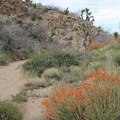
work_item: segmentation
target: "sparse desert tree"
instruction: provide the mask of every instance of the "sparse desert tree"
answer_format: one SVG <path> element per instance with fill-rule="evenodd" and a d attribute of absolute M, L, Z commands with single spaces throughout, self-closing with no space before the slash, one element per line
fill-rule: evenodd
<path fill-rule="evenodd" d="M 114 35 L 115 39 L 118 39 L 118 35 L 119 37 L 118 32 L 114 32 Z"/>
<path fill-rule="evenodd" d="M 94 38 L 98 35 L 100 31 L 100 27 L 96 28 L 93 24 L 94 20 L 94 16 L 92 16 L 92 13 L 88 10 L 90 9 L 86 8 L 82 10 L 81 11 L 81 15 L 77 18 L 79 18 L 78 21 L 78 23 L 80 27 L 78 27 L 82 30 L 83 34 L 84 42 L 84 46 L 86 49 L 93 40 L 94 42 Z"/>

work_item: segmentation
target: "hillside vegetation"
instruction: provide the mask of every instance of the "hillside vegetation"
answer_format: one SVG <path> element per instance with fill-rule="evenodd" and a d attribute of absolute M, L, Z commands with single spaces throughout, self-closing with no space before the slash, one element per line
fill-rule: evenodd
<path fill-rule="evenodd" d="M 81 11 L 81 15 L 78 16 L 74 13 L 70 12 L 68 8 L 64 10 L 57 7 L 51 6 L 44 6 L 41 4 L 35 4 L 28 0 L 24 1 L 20 0 L 0 0 L 0 5 L 0 66 L 2 66 L 9 65 L 10 62 L 21 60 L 26 60 L 23 65 L 17 67 L 22 70 L 22 73 L 26 82 L 21 91 L 15 95 L 11 95 L 11 102 L 7 101 L 0 101 L 0 119 L 3 120 L 23 120 L 25 111 L 24 111 L 17 106 L 26 105 L 30 104 L 30 100 L 34 105 L 33 98 L 37 101 L 40 100 L 40 117 L 36 116 L 34 120 L 104 120 L 119 120 L 120 114 L 120 46 L 119 35 L 116 33 L 114 33 L 114 38 L 110 33 L 106 32 L 100 28 L 94 26 L 94 17 L 92 17 L 92 14 L 88 8 Z M 41 91 L 46 89 L 50 92 L 41 93 Z M 33 120 L 33 115 L 30 119 Z M 19 80 L 23 78 L 19 78 Z"/>
<path fill-rule="evenodd" d="M 112 44 L 104 45 L 104 47 L 98 46 L 97 43 L 88 51 L 83 53 L 81 53 L 85 55 L 87 53 L 87 61 L 84 57 L 83 61 L 81 58 L 76 58 L 79 60 L 80 64 L 76 66 L 65 66 L 67 67 L 66 71 L 62 71 L 62 75 L 60 80 L 64 82 L 64 84 L 57 84 L 53 89 L 47 99 L 43 100 L 42 103 L 45 107 L 42 112 L 46 117 L 55 120 L 91 120 L 91 119 L 96 120 L 110 119 L 111 120 L 117 120 L 119 119 L 120 111 L 120 92 L 119 94 L 120 88 L 120 63 L 119 59 L 120 57 L 119 53 L 120 43 L 116 43 Z M 50 81 L 51 80 L 50 71 L 46 79 L 47 81 L 48 77 Z M 52 77 L 57 80 L 58 72 L 55 77 L 54 74 Z M 66 74 L 70 75 L 70 80 L 68 76 L 65 78 Z M 92 56 L 92 59 L 88 59 L 90 58 L 88 56 Z"/>
<path fill-rule="evenodd" d="M 95 35 L 96 33 L 97 27 L 96 27 L 89 23 L 94 21 L 90 20 L 90 21 L 86 19 L 88 22 L 85 23 L 83 19 L 77 17 L 76 14 L 72 13 L 67 9 L 66 10 L 62 10 L 56 7 L 52 6 L 46 6 L 46 7 L 40 4 L 34 4 L 30 2 L 24 2 L 21 0 L 1 0 L 0 3 L 0 10 L 1 8 L 0 17 L 0 52 L 4 52 L 8 51 L 17 52 L 25 51 L 38 50 L 45 48 L 50 48 L 61 47 L 65 49 L 70 47 L 81 50 L 84 49 L 84 37 L 89 37 L 85 39 L 89 39 L 90 35 L 88 36 L 83 36 L 86 34 L 92 34 L 92 31 Z M 92 36 L 95 40 L 100 41 L 108 41 L 110 37 L 109 34 L 101 29 L 100 35 L 97 35 L 95 38 Z M 86 33 L 83 32 L 85 25 L 90 26 L 84 29 L 86 29 Z M 91 28 L 91 33 L 89 31 L 89 27 Z M 88 13 L 90 13 L 87 8 Z"/>

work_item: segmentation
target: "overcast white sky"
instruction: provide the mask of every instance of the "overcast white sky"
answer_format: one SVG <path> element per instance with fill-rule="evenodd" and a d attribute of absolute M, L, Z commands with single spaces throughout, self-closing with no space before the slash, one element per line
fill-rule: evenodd
<path fill-rule="evenodd" d="M 114 32 L 116 31 L 120 33 L 119 25 L 120 23 L 120 0 L 33 0 L 33 2 L 40 3 L 42 3 L 44 5 L 51 5 L 58 6 L 64 9 L 68 7 L 69 7 L 69 10 L 73 12 L 76 12 L 87 7 L 88 8 L 89 8 L 91 12 L 92 12 L 95 19 L 95 24 L 96 26 L 100 26 L 106 30 L 111 31 L 109 32 Z"/>

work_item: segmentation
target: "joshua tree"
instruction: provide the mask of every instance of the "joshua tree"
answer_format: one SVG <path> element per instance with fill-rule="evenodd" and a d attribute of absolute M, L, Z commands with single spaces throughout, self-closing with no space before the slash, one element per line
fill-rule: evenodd
<path fill-rule="evenodd" d="M 82 30 L 84 39 L 84 47 L 87 48 L 87 47 L 94 39 L 99 33 L 100 31 L 100 27 L 96 28 L 97 27 L 93 26 L 94 18 L 94 16 L 90 15 L 93 13 L 89 12 L 89 10 L 90 9 L 86 8 L 82 10 L 81 11 L 81 15 L 79 17 L 79 21 L 80 29 Z"/>

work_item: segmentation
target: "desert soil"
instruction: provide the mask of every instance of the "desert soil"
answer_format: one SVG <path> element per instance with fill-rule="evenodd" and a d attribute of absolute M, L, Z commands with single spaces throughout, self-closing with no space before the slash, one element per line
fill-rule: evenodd
<path fill-rule="evenodd" d="M 11 100 L 11 95 L 15 95 L 20 92 L 21 92 L 23 88 L 25 83 L 27 83 L 28 80 L 26 80 L 21 71 L 21 65 L 26 62 L 24 61 L 20 61 L 12 63 L 11 63 L 7 66 L 0 66 L 0 100 L 2 101 L 7 100 Z M 30 94 L 36 95 L 39 97 L 30 97 L 28 101 L 28 102 L 20 104 L 21 108 L 22 107 L 24 111 L 24 120 L 41 120 L 41 115 L 40 111 L 42 110 L 41 101 L 45 98 L 40 96 L 42 95 L 40 94 L 44 93 L 48 93 L 50 90 L 50 88 L 46 88 L 42 89 L 43 88 L 35 90 L 34 90 L 31 92 L 30 90 Z"/>

